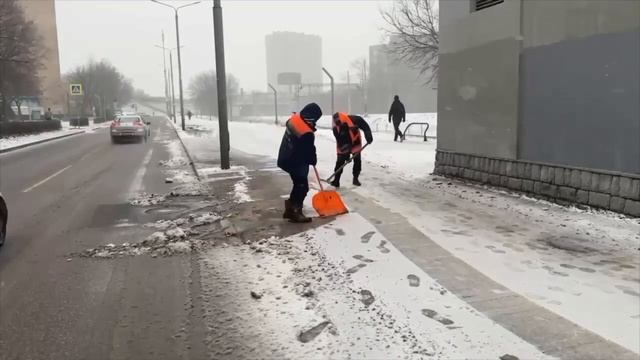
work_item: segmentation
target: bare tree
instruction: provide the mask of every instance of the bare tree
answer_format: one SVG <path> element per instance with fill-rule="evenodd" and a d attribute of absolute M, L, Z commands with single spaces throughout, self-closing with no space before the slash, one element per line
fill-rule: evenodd
<path fill-rule="evenodd" d="M 205 71 L 196 75 L 194 79 L 190 83 L 188 89 L 190 96 L 194 102 L 197 110 L 204 114 L 218 116 L 217 91 L 217 82 L 215 71 Z M 231 104 L 233 96 L 239 93 L 239 84 L 236 78 L 231 74 L 227 74 L 227 95 L 229 99 L 229 104 Z"/>
<path fill-rule="evenodd" d="M 439 38 L 439 22 L 434 0 L 397 0 L 390 9 L 381 10 L 381 14 L 388 26 L 385 30 L 390 39 L 389 46 L 390 51 L 399 59 L 403 60 L 411 66 L 419 70 L 422 74 L 431 73 L 427 81 L 429 83 L 437 78 L 438 66 Z"/>
<path fill-rule="evenodd" d="M 84 95 L 81 100 L 81 114 L 92 107 L 96 108 L 97 113 L 101 113 L 100 104 L 106 107 L 111 99 L 116 99 L 119 106 L 126 105 L 133 97 L 134 90 L 130 80 L 126 79 L 123 74 L 120 73 L 117 68 L 105 60 L 98 62 L 91 60 L 85 65 L 79 66 L 63 76 L 68 83 L 79 83 L 83 85 Z"/>
<path fill-rule="evenodd" d="M 41 58 L 44 52 L 41 39 L 38 34 L 34 22 L 26 20 L 23 10 L 16 0 L 0 0 L 0 120 L 7 119 L 7 103 L 12 102 L 16 103 L 19 112 L 24 97 L 40 96 L 40 80 L 38 76 L 38 71 L 41 66 Z"/>

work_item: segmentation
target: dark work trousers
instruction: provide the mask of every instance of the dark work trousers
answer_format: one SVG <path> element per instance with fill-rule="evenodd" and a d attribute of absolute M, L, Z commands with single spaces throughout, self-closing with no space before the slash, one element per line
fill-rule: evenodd
<path fill-rule="evenodd" d="M 402 141 L 403 135 L 399 127 L 401 122 L 402 121 L 399 121 L 393 120 L 393 123 L 395 132 L 394 137 L 394 141 L 397 141 L 399 136 Z"/>
<path fill-rule="evenodd" d="M 358 178 L 361 171 L 361 156 L 359 152 L 358 154 L 354 155 L 353 162 L 353 176 L 356 180 Z M 349 152 L 344 154 L 338 154 L 336 164 L 334 171 L 336 171 L 343 165 L 347 162 L 351 155 Z M 341 170 L 336 173 L 335 177 L 335 181 L 339 183 L 341 175 L 343 170 Z"/>
<path fill-rule="evenodd" d="M 293 206 L 296 207 L 301 208 L 309 190 L 308 178 L 309 166 L 305 165 L 294 168 L 289 174 L 291 178 L 293 184 L 289 199 Z"/>

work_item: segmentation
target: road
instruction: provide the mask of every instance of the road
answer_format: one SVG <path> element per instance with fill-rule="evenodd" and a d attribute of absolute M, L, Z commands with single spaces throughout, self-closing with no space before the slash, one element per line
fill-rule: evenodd
<path fill-rule="evenodd" d="M 189 287 L 186 282 L 191 272 L 190 259 L 182 257 L 154 259 L 147 257 L 134 257 L 105 261 L 75 257 L 70 254 L 100 245 L 118 243 L 147 235 L 150 231 L 129 224 L 148 219 L 127 202 L 137 192 L 166 193 L 171 188 L 157 163 L 170 157 L 165 142 L 177 139 L 174 130 L 162 118 L 153 118 L 152 141 L 146 144 L 111 144 L 106 129 L 34 146 L 0 155 L 0 186 L 7 200 L 10 213 L 7 242 L 0 251 L 0 359 L 65 359 L 184 358 L 198 347 L 189 345 L 190 338 L 175 336 L 189 326 Z"/>

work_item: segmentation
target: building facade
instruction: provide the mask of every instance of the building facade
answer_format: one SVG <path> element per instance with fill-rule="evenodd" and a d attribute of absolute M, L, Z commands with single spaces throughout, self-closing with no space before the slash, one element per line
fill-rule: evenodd
<path fill-rule="evenodd" d="M 45 109 L 50 107 L 54 113 L 60 113 L 64 112 L 65 97 L 66 90 L 61 80 L 58 46 L 57 26 L 55 8 L 55 0 L 19 0 L 19 3 L 23 9 L 26 19 L 34 22 L 41 38 L 44 52 L 42 59 L 42 67 L 38 74 L 41 80 L 41 88 L 40 105 Z"/>
<path fill-rule="evenodd" d="M 320 36 L 301 33 L 291 32 L 275 32 L 265 37 L 267 77 L 269 83 L 276 87 L 284 92 L 290 92 L 292 87 L 285 85 L 278 85 L 278 74 L 283 73 L 300 73 L 301 84 L 318 84 L 322 83 L 322 41 Z M 295 53 L 290 50 L 295 48 Z"/>
<path fill-rule="evenodd" d="M 387 113 L 394 95 L 399 95 L 408 112 L 418 113 L 423 112 L 437 112 L 437 90 L 435 81 L 428 83 L 431 74 L 422 74 L 417 70 L 410 67 L 404 62 L 395 58 L 386 44 L 369 46 L 369 64 L 368 101 L 369 113 Z"/>
<path fill-rule="evenodd" d="M 460 177 L 530 193 L 561 202 L 575 202 L 640 216 L 640 2 L 621 0 L 564 0 L 542 1 L 504 0 L 440 1 L 440 41 L 438 107 L 438 149 L 435 173 Z"/>

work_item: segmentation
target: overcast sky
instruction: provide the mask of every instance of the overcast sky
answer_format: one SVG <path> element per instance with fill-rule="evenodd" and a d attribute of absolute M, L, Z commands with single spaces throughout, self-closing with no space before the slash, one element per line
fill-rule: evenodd
<path fill-rule="evenodd" d="M 227 72 L 236 75 L 245 91 L 266 89 L 265 35 L 275 31 L 293 31 L 321 35 L 323 47 L 323 64 L 337 77 L 342 77 L 354 59 L 367 55 L 369 46 L 383 41 L 383 34 L 380 29 L 384 25 L 378 10 L 392 5 L 388 0 L 360 0 L 356 1 L 324 0 L 316 1 L 222 0 L 223 9 Z M 56 0 L 56 7 L 61 67 L 63 73 L 91 59 L 98 60 L 107 59 L 123 73 L 134 81 L 134 86 L 154 95 L 163 94 L 162 63 L 162 51 L 153 45 L 161 44 L 161 30 L 165 32 L 165 45 L 172 48 L 176 46 L 174 15 L 170 8 L 142 0 Z M 180 10 L 180 28 L 182 51 L 183 80 L 185 91 L 190 80 L 199 72 L 214 68 L 212 5 L 210 0 Z M 185 4 L 189 1 L 166 1 L 174 5 Z M 174 54 L 174 64 L 177 70 L 177 60 Z"/>

